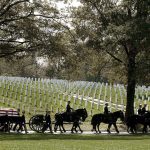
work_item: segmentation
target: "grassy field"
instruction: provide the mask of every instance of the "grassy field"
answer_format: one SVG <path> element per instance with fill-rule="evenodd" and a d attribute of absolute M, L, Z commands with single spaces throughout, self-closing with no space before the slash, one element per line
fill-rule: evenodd
<path fill-rule="evenodd" d="M 150 148 L 150 136 L 148 135 L 141 135 L 143 134 L 135 135 L 85 135 L 75 135 L 77 134 L 71 135 L 60 135 L 40 134 L 27 135 L 13 134 L 0 134 L 0 150 L 149 150 Z"/>

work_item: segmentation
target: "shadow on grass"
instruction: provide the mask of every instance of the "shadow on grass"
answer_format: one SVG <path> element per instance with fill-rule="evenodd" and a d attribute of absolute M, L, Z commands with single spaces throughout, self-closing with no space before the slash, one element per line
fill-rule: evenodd
<path fill-rule="evenodd" d="M 145 139 L 150 140 L 150 135 L 148 134 L 144 134 L 128 135 L 100 135 L 102 134 L 94 135 L 88 135 L 76 134 L 72 134 L 68 135 L 62 134 L 56 135 L 55 133 L 54 135 L 50 134 L 39 134 L 41 133 L 37 134 L 28 135 L 22 134 L 12 134 L 0 133 L 0 141 L 7 141 L 12 140 L 16 141 L 15 140 L 19 141 L 24 140 L 31 140 L 35 141 L 56 139 L 61 140 L 147 140 Z"/>

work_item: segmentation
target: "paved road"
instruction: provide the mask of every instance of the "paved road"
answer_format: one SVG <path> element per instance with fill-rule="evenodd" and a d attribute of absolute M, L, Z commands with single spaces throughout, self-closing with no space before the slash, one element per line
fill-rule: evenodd
<path fill-rule="evenodd" d="M 73 134 L 76 134 L 89 135 L 93 135 L 91 134 L 95 135 L 107 135 L 109 134 L 105 131 L 101 131 L 101 133 L 100 134 L 98 133 L 93 132 L 89 131 L 84 131 L 83 133 L 79 132 Z M 112 135 L 129 135 L 129 133 L 125 132 L 120 132 L 119 134 L 115 132 L 111 132 Z M 58 131 L 53 133 L 54 135 L 61 134 L 67 134 L 65 135 L 69 134 L 72 134 L 71 131 L 67 131 L 64 133 L 60 133 L 62 132 Z M 28 131 L 28 134 L 39 134 L 36 132 L 32 131 Z M 43 134 L 52 134 L 48 131 L 47 131 Z M 24 130 L 21 134 L 25 134 Z M 17 133 L 12 131 L 11 131 L 11 133 Z"/>

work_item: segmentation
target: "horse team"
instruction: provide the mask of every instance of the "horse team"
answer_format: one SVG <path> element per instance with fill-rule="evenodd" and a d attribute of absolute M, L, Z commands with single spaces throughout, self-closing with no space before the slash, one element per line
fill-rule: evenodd
<path fill-rule="evenodd" d="M 91 120 L 92 130 L 96 132 L 97 133 L 101 133 L 100 129 L 99 128 L 101 123 L 103 123 L 108 124 L 107 131 L 108 133 L 112 133 L 110 131 L 111 126 L 113 125 L 117 133 L 119 133 L 119 131 L 116 123 L 119 118 L 127 127 L 127 131 L 133 133 L 137 133 L 137 125 L 142 123 L 143 127 L 142 132 L 145 133 L 149 132 L 148 131 L 148 127 L 150 126 L 150 112 L 148 111 L 144 111 L 146 112 L 142 114 L 133 115 L 125 119 L 123 111 L 120 110 L 112 113 L 108 111 L 108 105 L 106 102 L 104 110 L 104 113 L 101 113 L 93 115 Z M 87 111 L 85 108 L 83 109 L 72 110 L 71 106 L 70 108 L 70 103 L 69 101 L 66 108 L 66 112 L 61 113 L 57 113 L 55 114 L 54 131 L 55 133 L 58 129 L 62 132 L 66 132 L 64 125 L 65 122 L 69 122 L 72 123 L 71 133 L 78 132 L 77 128 L 79 128 L 79 130 L 82 134 L 83 131 L 80 126 L 80 121 L 84 122 L 88 116 Z M 7 114 L 0 116 L 0 130 L 6 132 L 13 130 L 15 131 L 17 126 L 18 126 L 17 132 L 24 130 L 25 130 L 25 133 L 29 133 L 27 131 L 24 112 L 23 112 L 22 116 L 11 117 Z M 49 110 L 48 112 L 47 110 L 45 117 L 45 121 L 42 130 L 43 134 L 49 127 L 50 132 L 53 133 L 52 127 L 52 123 Z M 139 106 L 139 110 L 140 108 L 142 106 Z M 137 111 L 140 112 L 140 110 Z"/>

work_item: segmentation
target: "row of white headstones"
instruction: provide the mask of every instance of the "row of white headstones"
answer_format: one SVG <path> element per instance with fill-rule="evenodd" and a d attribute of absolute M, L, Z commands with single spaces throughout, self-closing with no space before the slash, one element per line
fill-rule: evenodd
<path fill-rule="evenodd" d="M 57 112 L 61 111 L 62 103 L 67 104 L 67 101 L 74 100 L 71 104 L 74 109 L 78 109 L 79 107 L 86 107 L 89 102 L 91 106 L 89 112 L 92 116 L 92 114 L 95 104 L 99 110 L 100 106 L 104 107 L 105 103 L 108 102 L 110 111 L 119 109 L 123 110 L 125 109 L 126 89 L 124 85 L 118 84 L 99 83 L 95 82 L 79 81 L 72 81 L 53 79 L 32 78 L 14 77 L 8 77 L 0 76 L 0 101 L 5 104 L 12 107 L 18 108 L 23 107 L 20 109 L 27 109 L 28 112 L 36 114 L 40 110 L 39 108 L 44 109 L 42 110 L 49 109 Z M 135 94 L 135 112 L 140 102 L 141 103 L 147 103 L 150 99 L 149 91 L 150 93 L 150 87 L 141 86 L 137 86 Z M 78 105 L 75 105 L 78 99 Z M 53 105 L 51 104 L 53 100 Z M 84 106 L 83 105 L 84 100 Z M 59 103 L 59 105 L 56 104 Z"/>

